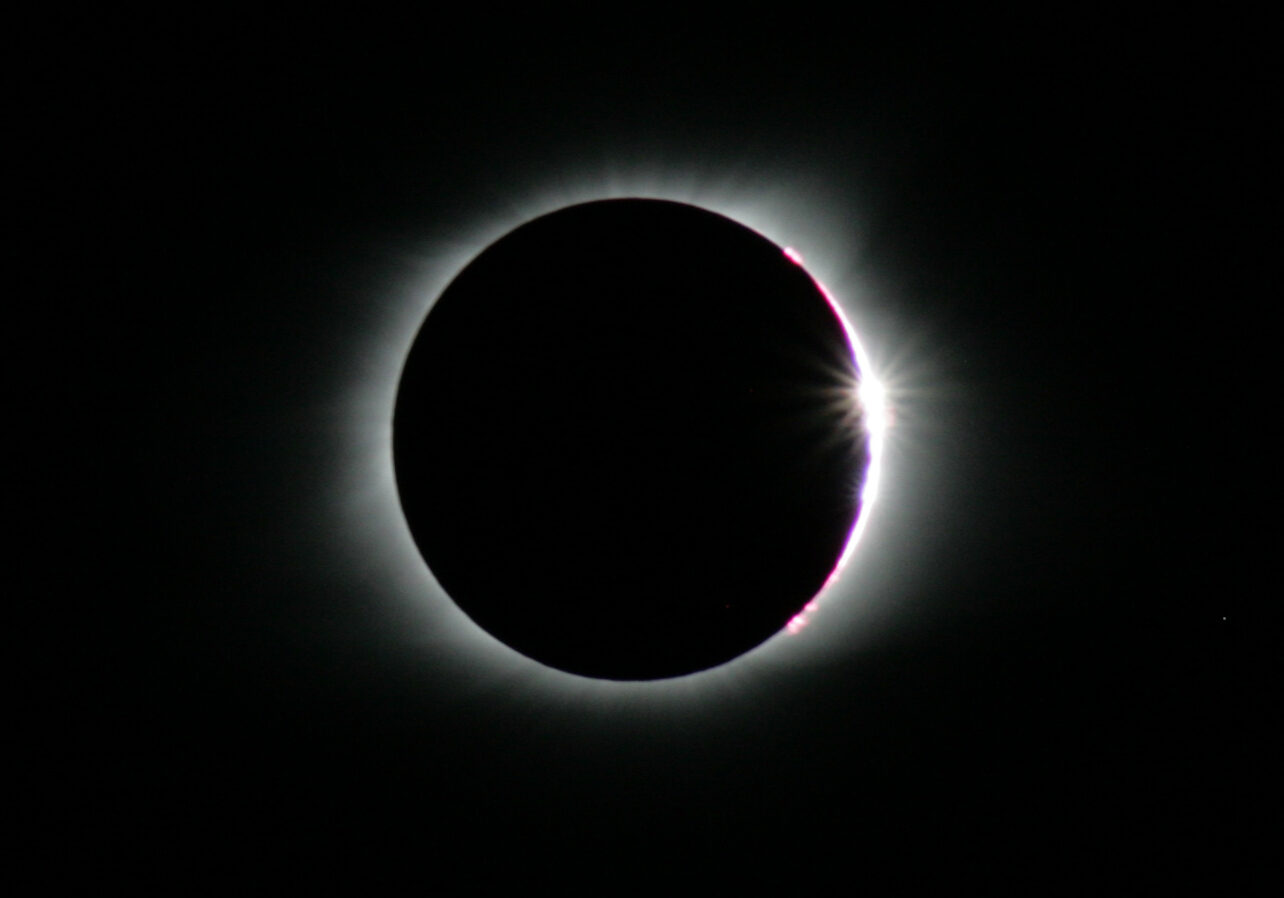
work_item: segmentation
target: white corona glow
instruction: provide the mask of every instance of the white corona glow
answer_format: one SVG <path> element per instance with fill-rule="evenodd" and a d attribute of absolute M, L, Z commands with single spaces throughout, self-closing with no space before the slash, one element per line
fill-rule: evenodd
<path fill-rule="evenodd" d="M 671 708 L 715 694 L 737 694 L 789 661 L 797 642 L 775 638 L 720 667 L 670 679 L 646 681 L 595 680 L 549 668 L 505 646 L 470 621 L 437 584 L 412 539 L 400 505 L 392 459 L 392 418 L 402 366 L 432 304 L 459 272 L 485 248 L 521 224 L 566 206 L 601 199 L 638 198 L 676 201 L 708 209 L 756 231 L 778 246 L 805 246 L 813 262 L 808 270 L 842 323 L 862 376 L 851 400 L 862 409 L 870 440 L 870 459 L 862 490 L 861 512 L 834 571 L 816 599 L 828 602 L 846 587 L 837 583 L 871 524 L 882 477 L 888 403 L 865 346 L 850 323 L 847 302 L 858 308 L 861 289 L 852 248 L 856 245 L 857 215 L 840 207 L 793 172 L 745 166 L 738 180 L 690 170 L 605 171 L 598 175 L 550 172 L 529 182 L 524 201 L 506 208 L 479 207 L 474 215 L 452 222 L 452 233 L 410 245 L 399 264 L 404 274 L 381 292 L 375 290 L 363 335 L 348 337 L 356 350 L 348 368 L 347 397 L 336 434 L 334 487 L 329 508 L 334 520 L 332 558 L 353 584 L 382 596 L 382 607 L 408 664 L 431 663 L 442 677 L 450 670 L 461 684 L 491 683 L 490 688 L 532 690 L 544 700 L 627 702 L 633 707 Z M 813 601 L 799 616 L 786 630 L 800 630 L 819 606 Z M 785 253 L 801 265 L 802 254 L 792 248 Z M 813 639 L 823 639 L 823 631 L 812 628 Z M 837 294 L 824 284 L 838 284 Z M 510 193 L 523 195 L 519 184 Z"/>

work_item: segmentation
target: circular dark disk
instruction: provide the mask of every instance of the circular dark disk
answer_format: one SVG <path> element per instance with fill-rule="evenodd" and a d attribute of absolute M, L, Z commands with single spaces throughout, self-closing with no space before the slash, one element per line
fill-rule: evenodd
<path fill-rule="evenodd" d="M 851 397 L 858 374 L 842 324 L 811 277 L 765 237 L 722 216 L 674 201 L 627 199 L 578 204 L 530 221 L 488 247 L 457 276 L 432 308 L 411 349 L 400 384 L 393 425 L 396 479 L 409 529 L 438 583 L 470 618 L 508 646 L 551 667 L 600 679 L 657 679 L 704 670 L 737 657 L 778 632 L 821 588 L 835 567 L 856 519 L 869 446 Z"/>

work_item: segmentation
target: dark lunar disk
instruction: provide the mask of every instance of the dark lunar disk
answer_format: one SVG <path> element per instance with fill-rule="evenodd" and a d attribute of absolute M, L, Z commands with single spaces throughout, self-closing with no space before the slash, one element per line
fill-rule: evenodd
<path fill-rule="evenodd" d="M 869 446 L 854 403 L 855 364 L 841 323 L 810 276 L 767 239 L 725 217 L 681 203 L 632 199 L 594 202 L 567 208 L 526 223 L 486 249 L 459 274 L 434 305 L 407 357 L 393 422 L 396 477 L 406 519 L 427 564 L 445 591 L 476 623 L 508 646 L 549 666 L 589 677 L 652 680 L 695 672 L 731 660 L 774 635 L 819 591 L 835 567 L 856 519 Z"/>

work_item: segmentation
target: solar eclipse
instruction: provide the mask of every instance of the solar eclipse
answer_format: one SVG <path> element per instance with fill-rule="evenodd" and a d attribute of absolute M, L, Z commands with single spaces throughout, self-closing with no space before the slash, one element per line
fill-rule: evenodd
<path fill-rule="evenodd" d="M 631 198 L 582 203 L 531 220 L 486 248 L 456 276 L 432 307 L 411 349 L 397 391 L 393 443 L 397 487 L 406 521 L 425 562 L 445 591 L 474 622 L 516 651 L 558 670 L 602 679 L 645 680 L 680 676 L 720 665 L 754 648 L 782 629 L 802 626 L 816 596 L 838 576 L 869 506 L 881 390 L 859 363 L 859 346 L 839 307 L 801 265 L 801 257 L 727 217 L 685 203 Z"/>

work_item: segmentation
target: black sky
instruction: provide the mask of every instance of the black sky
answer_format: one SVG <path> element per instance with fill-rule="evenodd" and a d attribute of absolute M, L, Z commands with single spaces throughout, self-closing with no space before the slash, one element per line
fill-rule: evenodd
<path fill-rule="evenodd" d="M 1266 660 L 1245 649 L 1272 531 L 1238 512 L 1246 498 L 1270 507 L 1280 496 L 1256 422 L 1271 409 L 1246 398 L 1266 386 L 1266 121 L 1275 111 L 1265 50 L 1246 25 L 1066 22 L 1051 30 L 1008 22 L 1003 40 L 975 21 L 932 35 L 838 23 L 675 22 L 626 28 L 529 23 L 187 26 L 68 24 L 31 80 L 41 227 L 58 254 L 43 276 L 52 324 L 38 332 L 37 458 L 54 463 L 41 506 L 41 601 L 55 616 L 37 641 L 31 811 L 45 830 L 86 839 L 126 828 L 193 842 L 312 829 L 420 832 L 443 852 L 474 844 L 588 846 L 614 861 L 664 856 L 670 841 L 712 850 L 805 842 L 855 868 L 875 855 L 922 870 L 959 847 L 977 857 L 1131 857 L 1134 867 L 1231 858 L 1262 746 L 1242 689 L 1265 674 Z M 505 673 L 457 631 L 426 633 L 378 568 L 332 550 L 344 540 L 329 503 L 344 464 L 351 393 L 376 368 L 390 313 L 447 247 L 545 189 L 629 167 L 730 179 L 747 198 L 791 170 L 854 237 L 848 264 L 868 288 L 850 310 L 880 356 L 908 370 L 903 474 L 865 579 L 871 594 L 813 624 L 840 633 L 708 693 L 632 704 L 579 695 Z"/>

